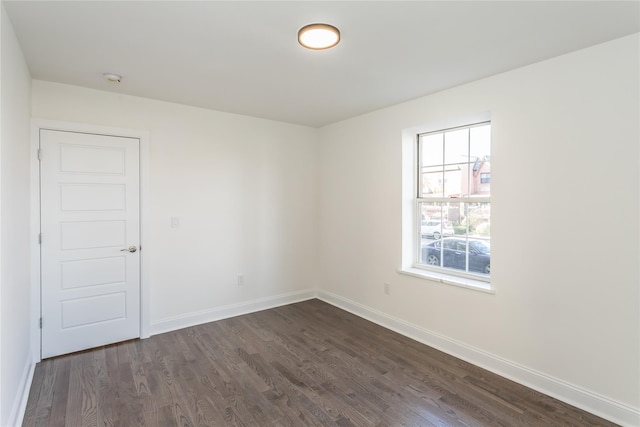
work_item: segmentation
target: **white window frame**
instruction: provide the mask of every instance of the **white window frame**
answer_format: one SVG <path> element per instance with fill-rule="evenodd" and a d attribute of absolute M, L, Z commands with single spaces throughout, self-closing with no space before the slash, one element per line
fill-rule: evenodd
<path fill-rule="evenodd" d="M 495 290 L 491 283 L 491 278 L 443 268 L 426 268 L 416 262 L 421 249 L 421 240 L 420 236 L 421 216 L 418 205 L 418 137 L 422 134 L 463 127 L 467 127 L 486 122 L 491 123 L 493 133 L 494 125 L 488 111 L 457 120 L 444 120 L 427 125 L 409 128 L 402 130 L 402 243 L 401 266 L 397 269 L 399 273 L 438 283 L 456 286 L 493 294 Z M 490 197 L 466 197 L 463 202 L 490 202 Z M 438 201 L 430 199 L 426 201 Z"/>

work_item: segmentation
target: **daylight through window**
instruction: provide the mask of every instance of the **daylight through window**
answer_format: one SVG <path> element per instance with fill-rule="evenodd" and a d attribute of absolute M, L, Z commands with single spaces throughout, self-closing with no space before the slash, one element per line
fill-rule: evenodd
<path fill-rule="evenodd" d="M 488 281 L 490 276 L 490 194 L 491 152 L 491 126 L 489 122 L 477 124 L 418 135 L 418 191 L 416 202 L 419 235 L 417 239 L 419 247 L 417 252 L 416 267 L 441 271 Z"/>

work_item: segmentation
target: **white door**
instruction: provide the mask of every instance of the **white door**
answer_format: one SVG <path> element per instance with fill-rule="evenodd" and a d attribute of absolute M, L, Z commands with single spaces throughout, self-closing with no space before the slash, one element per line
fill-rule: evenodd
<path fill-rule="evenodd" d="M 42 357 L 45 358 L 139 337 L 140 330 L 139 179 L 139 139 L 40 129 L 41 256 Z"/>

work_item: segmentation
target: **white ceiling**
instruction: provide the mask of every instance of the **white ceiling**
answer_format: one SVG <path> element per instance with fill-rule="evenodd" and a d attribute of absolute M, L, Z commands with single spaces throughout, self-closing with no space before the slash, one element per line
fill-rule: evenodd
<path fill-rule="evenodd" d="M 640 31 L 640 2 L 636 1 L 495 1 L 333 1 L 20 1 L 3 1 L 24 53 L 33 78 L 163 100 L 217 110 L 318 127 L 488 76 Z M 297 29 L 313 22 L 326 22 L 341 28 L 342 42 L 329 51 L 308 51 L 297 44 Z M 104 71 L 124 75 L 121 85 L 114 85 L 101 79 Z"/>

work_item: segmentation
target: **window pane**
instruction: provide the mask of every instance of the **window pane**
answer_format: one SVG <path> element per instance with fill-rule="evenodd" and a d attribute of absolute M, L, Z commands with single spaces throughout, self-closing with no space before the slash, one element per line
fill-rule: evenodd
<path fill-rule="evenodd" d="M 491 128 L 489 124 L 470 128 L 470 154 L 472 161 L 476 158 L 483 158 L 491 155 Z"/>
<path fill-rule="evenodd" d="M 444 175 L 444 171 L 442 166 L 438 166 L 434 167 L 425 167 L 421 168 L 420 179 L 420 197 L 443 197 L 444 182 L 445 180 Z"/>
<path fill-rule="evenodd" d="M 444 159 L 444 164 L 456 164 L 469 162 L 469 129 L 459 129 L 461 130 L 450 131 L 445 133 L 445 141 L 444 148 L 445 152 Z"/>
<path fill-rule="evenodd" d="M 477 196 L 490 196 L 490 190 L 491 154 L 490 147 L 490 125 L 486 125 L 475 127 L 470 129 L 470 162 L 473 162 L 470 184 L 470 195 Z"/>
<path fill-rule="evenodd" d="M 468 223 L 469 235 L 470 237 L 479 238 L 490 238 L 490 203 L 473 203 L 467 205 L 467 212 L 466 223 Z"/>
<path fill-rule="evenodd" d="M 422 166 L 443 165 L 443 140 L 444 136 L 443 133 L 435 133 L 437 134 L 421 135 L 419 140 L 420 142 L 420 149 L 421 157 L 420 161 Z"/>
<path fill-rule="evenodd" d="M 420 203 L 420 209 L 421 215 L 420 232 L 421 240 L 423 241 L 438 240 L 443 236 L 454 235 L 454 230 L 448 218 L 447 204 L 438 203 Z"/>
<path fill-rule="evenodd" d="M 466 196 L 469 179 L 469 164 L 462 164 L 460 165 L 453 165 L 445 166 L 444 177 L 444 197 L 462 197 Z"/>
<path fill-rule="evenodd" d="M 423 264 L 428 265 L 434 267 L 442 267 L 442 259 L 443 261 L 441 244 L 440 240 L 439 240 L 428 243 L 422 243 L 421 247 L 420 258 L 419 262 Z"/>
<path fill-rule="evenodd" d="M 441 262 L 442 260 L 440 243 L 442 239 L 443 233 L 453 234 L 453 230 L 447 222 L 447 212 L 443 203 L 436 202 L 432 203 L 420 203 L 420 211 L 421 215 L 420 228 L 420 252 L 418 253 L 419 263 L 437 267 L 442 267 Z"/>

